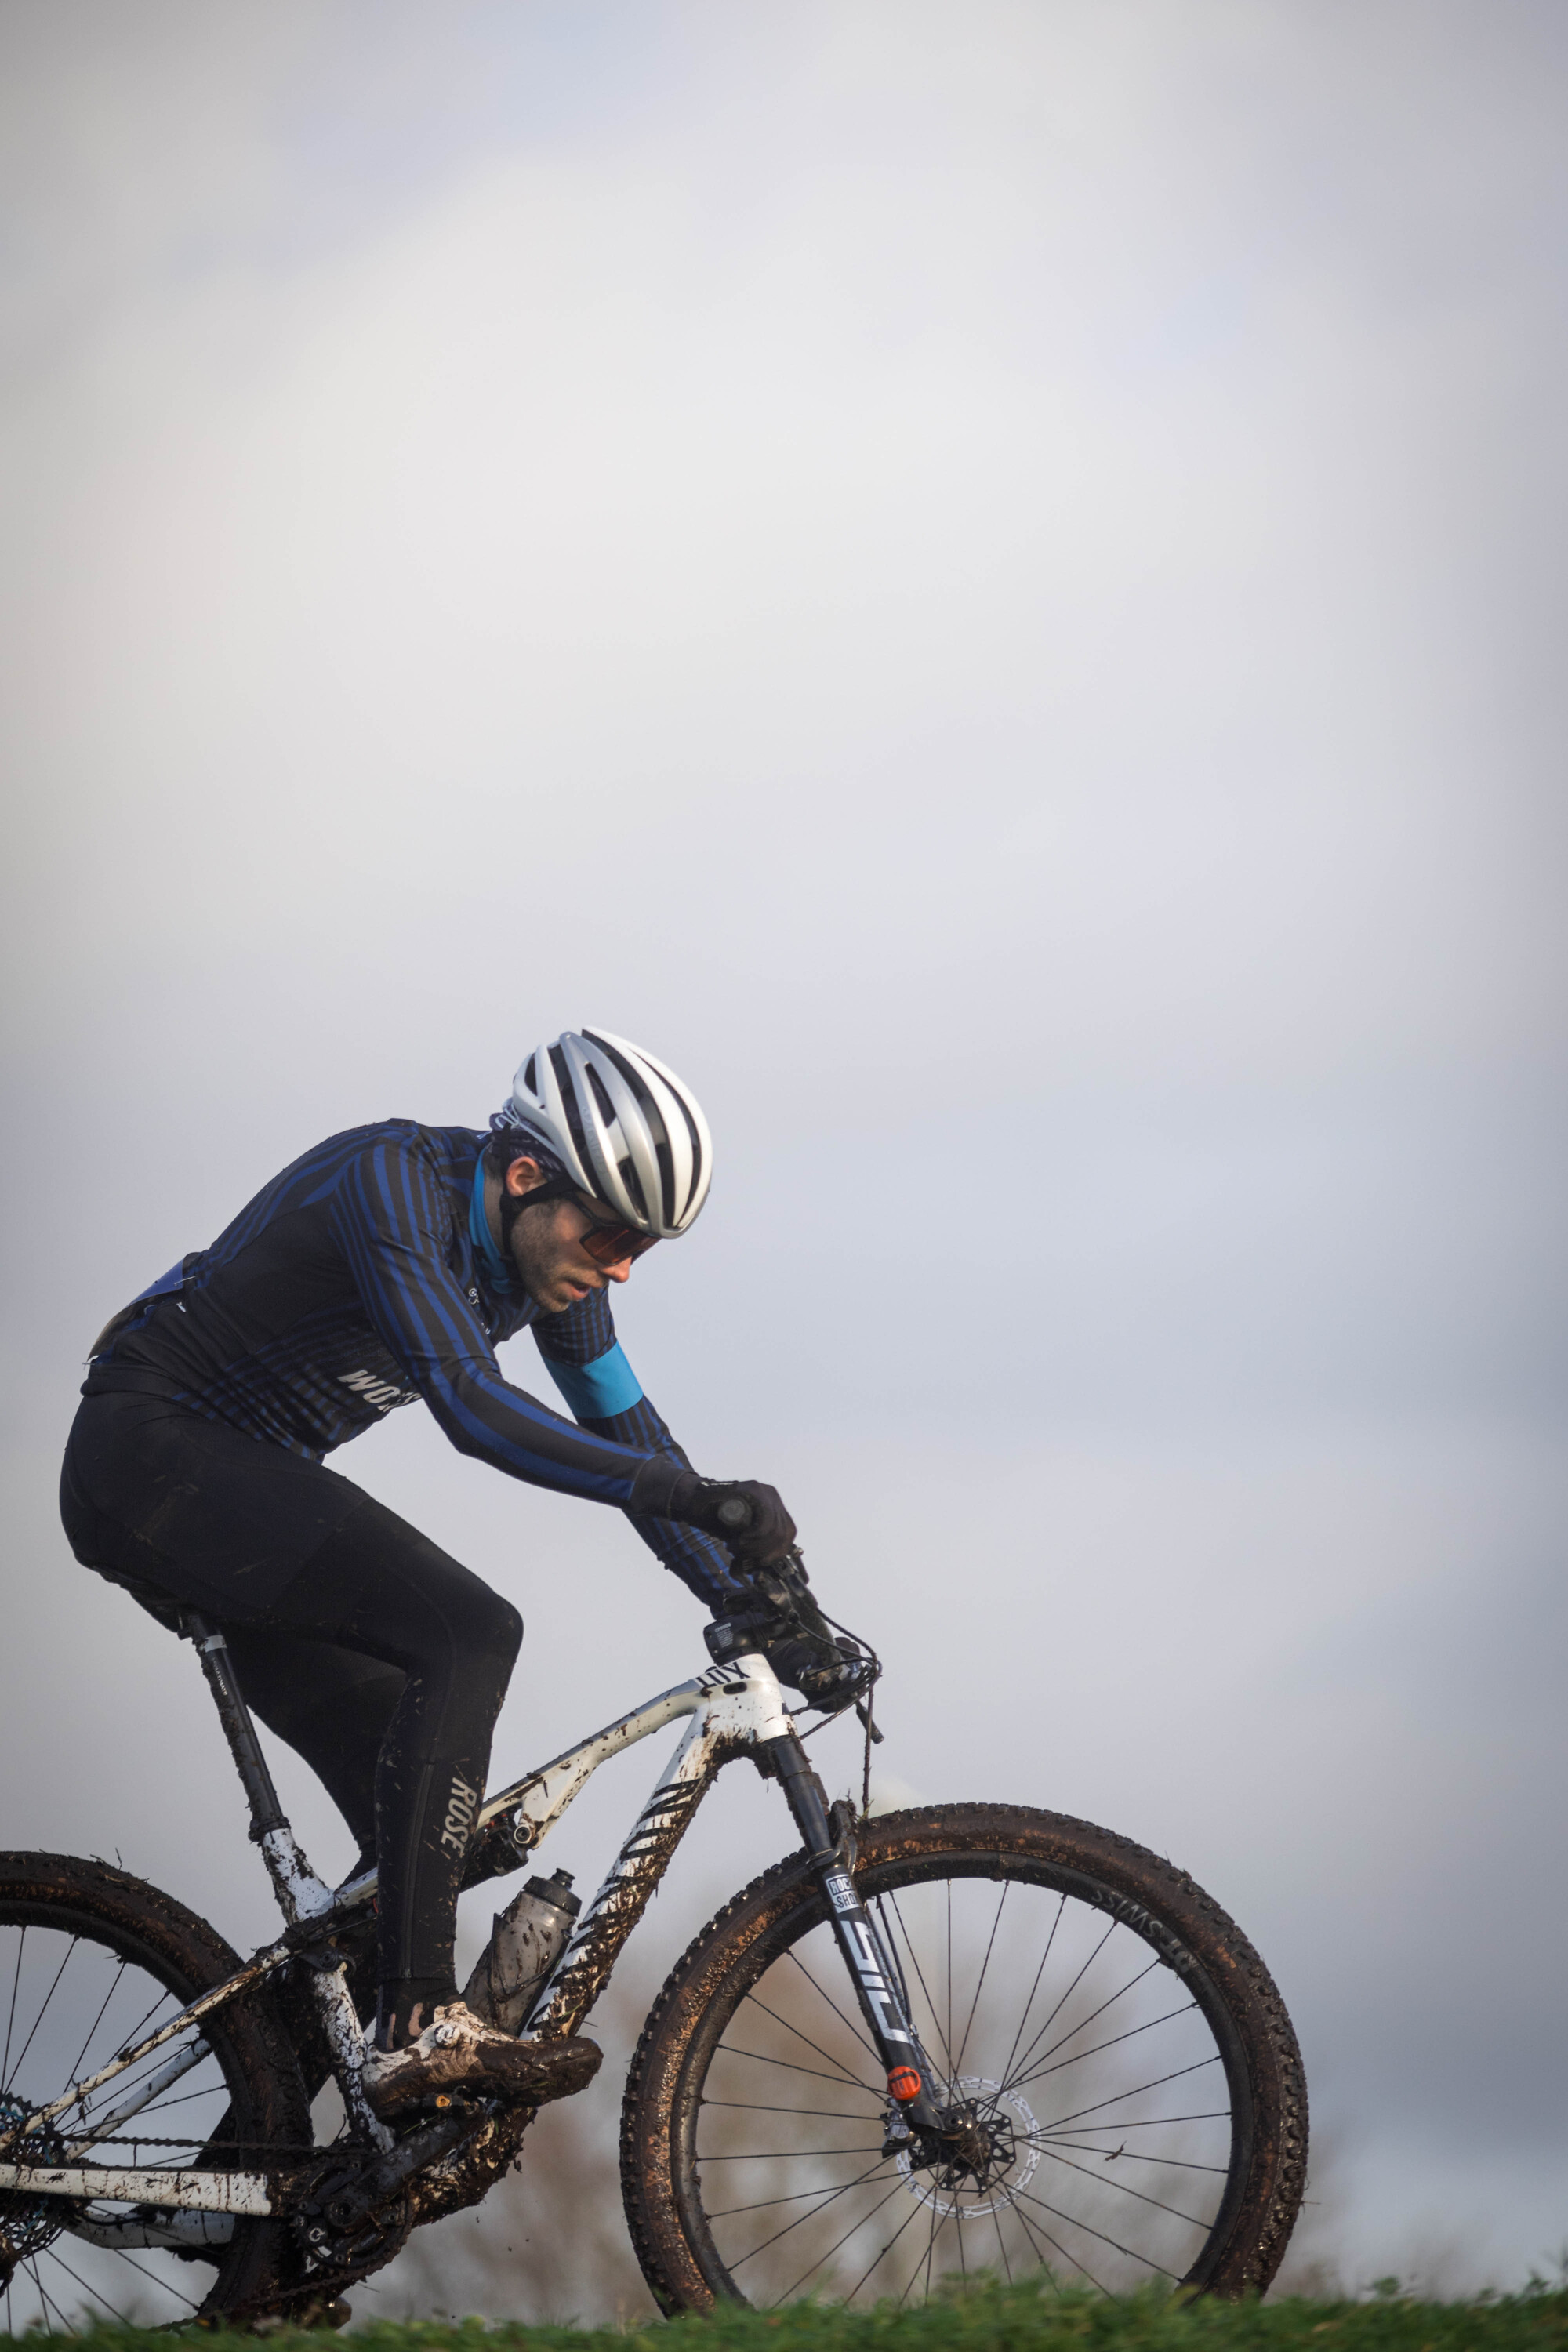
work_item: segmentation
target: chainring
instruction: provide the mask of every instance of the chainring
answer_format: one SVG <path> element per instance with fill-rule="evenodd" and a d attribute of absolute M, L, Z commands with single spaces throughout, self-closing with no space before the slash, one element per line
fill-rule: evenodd
<path fill-rule="evenodd" d="M 414 2226 L 413 2204 L 407 2188 L 401 2188 L 365 2214 L 354 2210 L 364 2167 L 343 2163 L 341 2156 L 329 2155 L 299 2181 L 291 2200 L 290 2225 L 296 2241 L 308 2262 L 331 2273 L 334 2284 L 353 2283 L 388 2263 L 406 2242 Z"/>

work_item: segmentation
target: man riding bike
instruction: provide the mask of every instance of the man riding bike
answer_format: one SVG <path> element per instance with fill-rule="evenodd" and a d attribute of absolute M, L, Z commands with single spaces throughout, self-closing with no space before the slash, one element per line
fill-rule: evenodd
<path fill-rule="evenodd" d="M 454 1444 L 524 1481 L 622 1508 L 655 1552 L 718 1615 L 749 1620 L 779 1674 L 810 1697 L 828 1697 L 852 1668 L 791 1567 L 754 1585 L 749 1572 L 789 1555 L 795 1526 L 773 1486 L 700 1478 L 642 1391 L 616 1338 L 608 1291 L 651 1245 L 688 1232 L 706 1200 L 712 1165 L 709 1131 L 690 1090 L 653 1055 L 604 1031 L 568 1032 L 528 1058 L 488 1134 L 393 1119 L 331 1137 L 268 1182 L 208 1250 L 188 1256 L 113 1320 L 95 1346 L 62 1471 L 61 1516 L 75 1555 L 172 1626 L 196 1611 L 226 1636 L 250 1708 L 317 1771 L 378 1875 L 378 2010 L 363 2079 L 371 2108 L 389 2116 L 454 2082 L 535 2104 L 581 2088 L 600 2055 L 585 2039 L 541 2043 L 493 2030 L 459 2002 L 454 1971 L 455 1906 L 498 1716 L 523 1631 L 513 1607 L 384 1506 L 322 1465 L 324 1454 L 421 1396 Z M 567 1421 L 504 1379 L 494 1349 L 527 1326 L 574 1419 Z"/>

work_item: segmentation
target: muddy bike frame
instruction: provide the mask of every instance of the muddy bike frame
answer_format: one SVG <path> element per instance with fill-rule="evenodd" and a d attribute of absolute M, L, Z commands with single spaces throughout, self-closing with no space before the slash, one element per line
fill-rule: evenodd
<path fill-rule="evenodd" d="M 915 2034 L 902 1982 L 877 1925 L 856 1895 L 853 1808 L 828 1804 L 763 1656 L 749 1653 L 673 1687 L 487 1800 L 478 1815 L 465 1885 L 506 1874 L 529 1860 L 602 1763 L 683 1717 L 688 1719 L 674 1754 L 537 1997 L 524 2030 L 552 2040 L 574 2033 L 584 2021 L 719 1769 L 743 1756 L 781 1785 L 803 1842 L 802 1869 L 816 1879 L 863 2017 L 888 2074 L 892 2129 L 940 2132 L 935 2075 Z M 426 2126 L 400 2143 L 368 2110 L 360 2079 L 365 2044 L 350 1990 L 342 1938 L 365 1930 L 377 1878 L 366 1873 L 333 1891 L 315 1875 L 282 1812 L 223 1635 L 193 1615 L 182 1626 L 199 1652 L 250 1807 L 253 1825 L 285 1920 L 284 1933 L 232 1975 L 93 2074 L 0 2134 L 0 2193 L 124 2203 L 142 2210 L 127 2220 L 79 2217 L 67 2228 L 100 2244 L 219 2245 L 233 2231 L 233 2217 L 278 2215 L 291 2210 L 300 2169 L 150 2169 L 84 2160 L 210 2053 L 199 2032 L 89 2123 L 86 2101 L 293 1961 L 304 1959 L 353 2139 L 377 2155 L 390 2184 L 448 2157 L 462 2137 L 485 2128 L 461 2117 Z M 15 2162 L 27 2137 L 45 2130 L 74 2145 L 69 2163 Z"/>

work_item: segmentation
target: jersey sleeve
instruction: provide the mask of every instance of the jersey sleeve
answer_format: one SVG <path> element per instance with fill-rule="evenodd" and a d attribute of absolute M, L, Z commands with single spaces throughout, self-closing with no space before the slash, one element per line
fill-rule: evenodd
<path fill-rule="evenodd" d="M 682 1470 L 692 1465 L 644 1392 L 617 1339 L 607 1294 L 596 1291 L 560 1315 L 542 1319 L 533 1326 L 536 1341 L 549 1372 L 582 1427 L 616 1444 L 657 1454 Z M 716 1614 L 722 1613 L 738 1590 L 726 1549 L 695 1528 L 650 1514 L 627 1510 L 632 1525 L 658 1558 Z"/>
<path fill-rule="evenodd" d="M 487 1332 L 448 1261 L 453 1234 L 450 1206 L 434 1167 L 416 1137 L 382 1139 L 345 1167 L 333 1194 L 331 1225 L 371 1321 L 456 1448 L 527 1482 L 625 1508 L 636 1486 L 640 1500 L 663 1498 L 675 1479 L 673 1464 L 666 1479 L 658 1447 L 618 1442 L 615 1436 L 567 1420 L 504 1380 Z"/>

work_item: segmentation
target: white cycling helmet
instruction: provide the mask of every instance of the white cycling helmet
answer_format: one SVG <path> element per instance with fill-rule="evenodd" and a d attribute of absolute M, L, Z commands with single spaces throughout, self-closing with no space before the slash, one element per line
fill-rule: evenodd
<path fill-rule="evenodd" d="M 536 1134 L 581 1188 L 616 1212 L 630 1226 L 657 1239 L 678 1237 L 692 1224 L 707 1196 L 711 1173 L 711 1143 L 703 1113 L 691 1093 L 670 1070 L 644 1050 L 606 1032 L 567 1032 L 530 1055 L 517 1074 L 507 1115 L 510 1124 Z"/>

